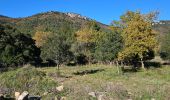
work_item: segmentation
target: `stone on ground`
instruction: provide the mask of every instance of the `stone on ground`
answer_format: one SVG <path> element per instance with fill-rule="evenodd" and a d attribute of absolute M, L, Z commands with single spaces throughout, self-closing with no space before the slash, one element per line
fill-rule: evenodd
<path fill-rule="evenodd" d="M 96 93 L 95 92 L 91 92 L 87 94 L 95 98 L 96 97 Z"/>
<path fill-rule="evenodd" d="M 20 96 L 20 92 L 15 92 L 15 99 L 18 100 L 19 96 Z"/>
<path fill-rule="evenodd" d="M 64 86 L 62 85 L 57 87 L 56 86 L 56 90 L 60 92 L 64 90 Z"/>
<path fill-rule="evenodd" d="M 18 98 L 18 100 L 27 100 L 28 98 L 29 93 L 26 91 L 24 91 Z"/>

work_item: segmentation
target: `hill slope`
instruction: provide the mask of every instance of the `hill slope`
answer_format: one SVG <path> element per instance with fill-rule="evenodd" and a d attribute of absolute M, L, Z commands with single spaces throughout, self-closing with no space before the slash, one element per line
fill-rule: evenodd
<path fill-rule="evenodd" d="M 0 23 L 3 24 L 10 24 L 18 28 L 21 32 L 26 33 L 33 35 L 34 34 L 36 30 L 49 30 L 55 32 L 60 29 L 64 27 L 65 28 L 69 28 L 67 27 L 74 29 L 72 30 L 76 30 L 78 29 L 87 22 L 91 21 L 95 21 L 94 20 L 80 15 L 81 14 L 71 13 L 64 13 L 51 11 L 49 12 L 41 13 L 31 16 L 23 18 L 11 18 L 6 16 L 0 15 Z M 159 22 L 155 22 L 153 25 L 153 28 L 157 31 L 163 34 L 170 32 L 170 20 L 160 20 Z M 96 22 L 103 28 L 107 28 L 108 26 L 103 24 L 99 22 Z"/>
<path fill-rule="evenodd" d="M 170 32 L 170 20 L 160 20 L 159 22 L 155 22 L 153 25 L 155 30 L 161 33 L 161 34 L 165 34 L 169 32 Z"/>
<path fill-rule="evenodd" d="M 67 13 L 55 12 L 51 11 L 51 12 L 40 13 L 35 15 L 23 18 L 11 18 L 4 16 L 0 16 L 0 23 L 4 24 L 8 24 L 13 25 L 13 26 L 18 28 L 22 33 L 25 33 L 33 35 L 37 30 L 42 31 L 47 31 L 56 32 L 61 32 L 61 30 L 68 29 L 72 29 L 70 30 L 75 31 L 77 30 L 83 25 L 87 22 L 92 21 L 92 19 L 82 16 L 78 14 L 72 13 Z M 107 25 L 102 24 L 98 22 L 97 23 L 103 28 L 107 28 Z"/>

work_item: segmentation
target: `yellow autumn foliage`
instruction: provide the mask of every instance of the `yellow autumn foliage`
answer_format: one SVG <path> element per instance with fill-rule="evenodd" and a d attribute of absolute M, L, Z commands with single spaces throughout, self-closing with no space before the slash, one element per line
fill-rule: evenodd
<path fill-rule="evenodd" d="M 124 48 L 122 52 L 119 52 L 118 57 L 119 60 L 123 60 L 129 57 L 131 57 L 135 55 L 138 55 L 142 60 L 144 52 L 148 52 L 149 50 L 153 50 L 157 47 L 156 32 L 152 29 L 152 25 L 151 21 L 145 19 L 147 18 L 145 17 L 138 12 L 127 12 L 126 15 L 122 16 L 122 22 L 124 22 L 124 25 L 122 35 L 124 42 Z"/>
<path fill-rule="evenodd" d="M 37 47 L 41 47 L 46 41 L 50 34 L 50 32 L 37 31 L 34 36 L 33 38 L 35 41 Z"/>

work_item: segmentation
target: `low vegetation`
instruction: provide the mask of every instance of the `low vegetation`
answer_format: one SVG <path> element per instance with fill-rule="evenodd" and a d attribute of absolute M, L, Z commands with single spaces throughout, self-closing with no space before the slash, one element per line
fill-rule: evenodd
<path fill-rule="evenodd" d="M 146 71 L 132 72 L 125 71 L 121 75 L 117 73 L 116 67 L 109 65 L 89 65 L 85 66 L 76 66 L 74 67 L 62 66 L 60 70 L 60 77 L 58 77 L 56 73 L 58 68 L 54 67 L 36 68 L 29 66 L 24 67 L 13 70 L 0 74 L 0 81 L 1 91 L 4 90 L 8 95 L 14 96 L 14 92 L 17 91 L 22 92 L 26 90 L 31 94 L 38 95 L 42 96 L 43 100 L 50 100 L 56 97 L 65 97 L 69 100 L 74 100 L 87 99 L 91 100 L 96 99 L 88 95 L 88 93 L 93 92 L 98 93 L 103 95 L 103 100 L 123 100 L 127 99 L 140 100 L 149 100 L 153 99 L 160 100 L 168 100 L 170 97 L 170 75 L 170 67 L 164 66 L 161 68 L 151 68 Z M 64 89 L 63 93 L 56 93 L 55 88 L 63 83 Z M 47 92 L 47 94 L 43 94 Z"/>
<path fill-rule="evenodd" d="M 43 93 L 48 92 L 49 92 L 53 91 L 50 95 L 58 95 L 54 90 L 58 83 L 56 82 L 51 78 L 46 75 L 46 73 L 37 69 L 36 68 L 29 65 L 27 65 L 22 68 L 20 68 L 6 72 L 3 72 L 0 76 L 1 81 L 0 84 L 0 88 L 1 94 L 5 94 L 14 97 L 14 93 L 17 91 L 18 92 L 28 91 L 32 94 L 35 95 L 39 95 L 43 96 Z M 47 98 L 49 97 L 47 96 L 46 96 Z"/>

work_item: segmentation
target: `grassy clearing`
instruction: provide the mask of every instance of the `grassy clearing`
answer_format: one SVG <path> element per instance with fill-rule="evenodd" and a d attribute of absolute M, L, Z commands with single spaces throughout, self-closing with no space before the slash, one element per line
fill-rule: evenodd
<path fill-rule="evenodd" d="M 95 100 L 95 98 L 91 98 L 88 94 L 90 92 L 99 92 L 103 94 L 104 94 L 103 99 L 106 100 L 126 100 L 130 98 L 134 100 L 150 100 L 153 98 L 156 100 L 169 100 L 170 98 L 170 67 L 165 67 L 153 69 L 150 69 L 146 71 L 132 72 L 127 72 L 121 75 L 117 75 L 116 67 L 103 65 L 92 65 L 88 66 L 82 66 L 70 67 L 64 66 L 66 67 L 61 67 L 60 73 L 61 75 L 59 78 L 57 74 L 57 69 L 56 67 L 44 68 L 30 68 L 25 71 L 25 68 L 21 68 L 14 71 L 5 72 L 1 74 L 0 75 L 0 81 L 1 79 L 0 86 L 2 87 L 6 87 L 16 91 L 28 90 L 30 93 L 42 96 L 43 93 L 50 90 L 63 83 L 64 85 L 65 90 L 64 92 L 59 94 L 57 93 L 49 93 L 48 95 L 44 96 L 43 96 L 43 100 L 50 100 L 55 97 L 58 96 L 64 96 L 69 100 Z M 28 85 L 24 85 L 22 84 L 25 83 L 29 85 L 33 83 L 32 87 L 24 87 Z M 26 74 L 21 74 L 24 73 Z M 22 79 L 24 78 L 25 80 Z"/>

